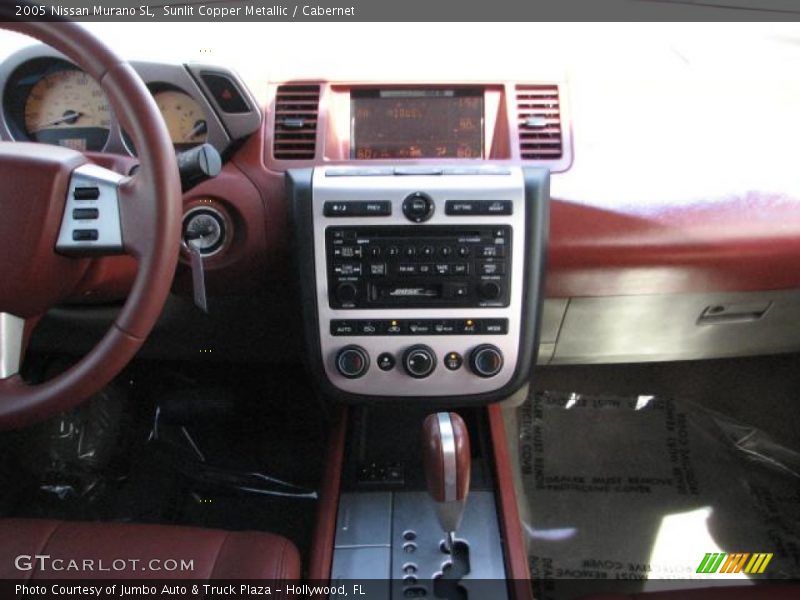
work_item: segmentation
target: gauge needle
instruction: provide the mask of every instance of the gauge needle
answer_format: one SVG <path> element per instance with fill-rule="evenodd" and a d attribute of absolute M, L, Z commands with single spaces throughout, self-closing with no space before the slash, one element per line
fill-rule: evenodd
<path fill-rule="evenodd" d="M 36 133 L 44 129 L 66 122 L 72 124 L 76 122 L 78 118 L 85 116 L 85 113 L 69 111 L 63 116 L 45 123 L 41 124 L 29 133 Z"/>
<path fill-rule="evenodd" d="M 195 124 L 191 131 L 184 137 L 184 142 L 188 141 L 192 138 L 199 134 L 207 132 L 207 123 L 203 120 L 198 120 Z"/>

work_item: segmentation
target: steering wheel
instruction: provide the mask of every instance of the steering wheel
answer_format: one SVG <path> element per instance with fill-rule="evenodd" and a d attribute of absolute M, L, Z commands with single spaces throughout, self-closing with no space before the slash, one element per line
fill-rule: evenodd
<path fill-rule="evenodd" d="M 62 147 L 22 142 L 0 142 L 0 352 L 0 430 L 20 428 L 76 406 L 111 381 L 134 356 L 155 324 L 169 292 L 179 253 L 182 198 L 174 151 L 168 133 L 153 98 L 135 71 L 88 31 L 72 22 L 0 22 L 0 27 L 26 34 L 57 49 L 101 84 L 116 114 L 139 150 L 140 169 L 130 178 L 91 163 L 82 153 Z M 91 256 L 123 253 L 133 255 L 138 261 L 138 273 L 123 308 L 100 342 L 73 367 L 48 381 L 29 386 L 19 375 L 28 333 L 45 310 L 64 300 L 85 271 Z M 87 222 L 81 209 L 91 209 L 96 218 Z"/>

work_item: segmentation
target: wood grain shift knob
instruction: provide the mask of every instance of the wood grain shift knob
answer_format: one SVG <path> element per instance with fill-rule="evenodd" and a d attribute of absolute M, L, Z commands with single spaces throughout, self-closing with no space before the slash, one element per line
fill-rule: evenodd
<path fill-rule="evenodd" d="M 428 490 L 435 502 L 463 502 L 468 494 L 470 481 L 471 455 L 468 431 L 463 420 L 458 414 L 451 412 L 441 412 L 427 416 L 423 424 L 423 461 Z"/>

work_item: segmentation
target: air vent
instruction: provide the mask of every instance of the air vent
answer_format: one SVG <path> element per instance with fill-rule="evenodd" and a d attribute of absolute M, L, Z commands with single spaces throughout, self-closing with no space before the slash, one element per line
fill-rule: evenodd
<path fill-rule="evenodd" d="M 516 94 L 518 125 L 520 144 L 520 155 L 523 160 L 556 160 L 561 158 L 563 153 L 562 126 L 559 93 L 558 85 L 517 85 Z"/>
<path fill-rule="evenodd" d="M 317 124 L 319 109 L 320 86 L 307 84 L 289 84 L 278 86 L 275 103 L 275 122 L 273 148 L 273 154 L 276 159 L 300 160 L 315 158 Z"/>

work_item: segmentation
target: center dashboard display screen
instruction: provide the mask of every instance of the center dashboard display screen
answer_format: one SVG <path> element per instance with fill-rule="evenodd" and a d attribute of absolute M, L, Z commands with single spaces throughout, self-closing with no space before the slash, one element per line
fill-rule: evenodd
<path fill-rule="evenodd" d="M 381 159 L 407 159 L 444 158 L 483 159 L 484 131 L 483 91 L 473 89 L 407 89 L 403 90 L 353 90 L 351 94 L 351 158 L 360 160 Z"/>

